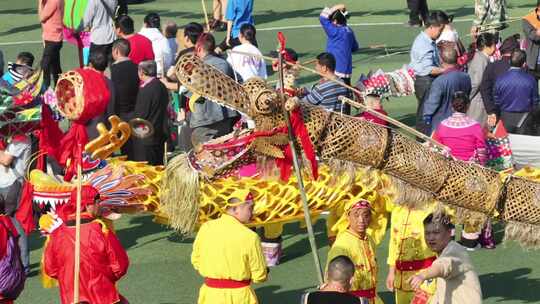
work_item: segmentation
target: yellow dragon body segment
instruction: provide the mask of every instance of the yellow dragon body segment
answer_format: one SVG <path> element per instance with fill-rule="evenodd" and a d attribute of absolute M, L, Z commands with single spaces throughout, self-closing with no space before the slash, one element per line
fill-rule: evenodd
<path fill-rule="evenodd" d="M 345 115 L 333 112 L 292 99 L 283 98 L 265 85 L 264 81 L 255 78 L 241 85 L 214 68 L 192 55 L 185 55 L 177 62 L 176 73 L 181 83 L 194 93 L 202 96 L 245 114 L 255 122 L 255 132 L 269 132 L 267 137 L 261 137 L 245 146 L 253 159 L 268 158 L 279 158 L 279 153 L 274 153 L 279 146 L 276 134 L 270 131 L 286 126 L 283 112 L 291 109 L 287 105 L 293 103 L 298 105 L 303 121 L 316 153 L 322 162 L 333 162 L 352 163 L 360 168 L 366 166 L 381 170 L 396 179 L 402 187 L 397 187 L 404 193 L 416 191 L 428 199 L 435 199 L 449 205 L 489 217 L 499 213 L 507 224 L 507 230 L 520 231 L 512 234 L 513 238 L 529 246 L 538 247 L 540 234 L 530 237 L 530 232 L 540 230 L 540 184 L 517 176 L 511 176 L 501 179 L 498 173 L 489 169 L 445 157 L 413 140 L 387 128 Z M 202 202 L 200 193 L 164 193 L 161 203 L 173 226 L 185 232 L 192 230 L 199 214 L 194 211 L 198 206 L 194 202 Z M 172 160 L 167 169 L 167 186 L 188 186 L 198 185 L 199 168 L 193 168 L 193 159 L 189 160 L 189 156 L 183 155 Z M 230 173 L 242 165 L 232 160 L 224 165 Z M 203 178 L 214 181 L 221 176 L 202 174 Z M 191 176 L 181 176 L 173 171 L 181 171 Z M 193 220 L 177 220 L 187 215 Z"/>

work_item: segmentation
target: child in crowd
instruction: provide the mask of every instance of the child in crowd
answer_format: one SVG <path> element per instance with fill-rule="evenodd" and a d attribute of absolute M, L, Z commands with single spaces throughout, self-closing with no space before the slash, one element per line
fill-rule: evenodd
<path fill-rule="evenodd" d="M 348 12 L 347 12 L 344 4 L 338 4 L 331 8 L 325 7 L 320 15 L 320 22 L 327 36 L 327 42 L 326 51 L 334 56 L 336 61 L 336 65 L 335 74 L 347 84 L 351 85 L 352 65 L 352 53 L 357 51 L 359 46 L 354 33 L 352 29 L 347 26 Z"/>
<path fill-rule="evenodd" d="M 259 77 L 265 79 L 267 78 L 266 65 L 264 61 L 261 57 L 255 57 L 238 53 L 230 53 L 227 60 L 237 74 L 239 74 L 244 82 L 253 77 Z M 231 50 L 238 52 L 247 53 L 255 55 L 262 56 L 262 54 L 258 48 L 254 44 L 256 40 L 256 30 L 253 25 L 246 23 L 240 27 L 239 41 L 242 43 Z"/>
<path fill-rule="evenodd" d="M 34 56 L 29 52 L 22 52 L 17 55 L 16 63 L 8 63 L 8 68 L 7 72 L 1 78 L 11 85 L 13 85 L 23 79 L 25 79 L 33 73 L 33 68 L 32 68 L 34 60 Z"/>
<path fill-rule="evenodd" d="M 389 114 L 383 109 L 381 101 L 381 97 L 377 95 L 367 95 L 364 101 L 366 106 L 371 110 L 387 116 Z M 378 124 L 383 126 L 387 126 L 388 122 L 367 111 L 365 111 L 355 116 L 364 119 L 370 122 Z"/>

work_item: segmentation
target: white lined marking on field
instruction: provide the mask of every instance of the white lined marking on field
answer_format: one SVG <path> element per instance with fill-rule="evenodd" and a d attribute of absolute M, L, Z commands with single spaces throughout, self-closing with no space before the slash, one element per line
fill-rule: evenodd
<path fill-rule="evenodd" d="M 312 24 L 308 25 L 302 25 L 288 26 L 274 27 L 262 28 L 256 30 L 258 31 L 270 31 L 289 30 L 300 29 L 315 28 L 319 28 L 322 26 L 319 24 Z M 352 23 L 348 25 L 352 27 L 367 26 L 377 26 L 400 25 L 404 25 L 404 22 L 376 22 L 372 23 Z M 4 42 L 0 42 L 0 46 L 20 45 L 29 44 L 41 44 L 43 40 L 36 40 L 34 41 L 26 41 Z M 473 21 L 473 19 L 458 19 L 453 22 L 469 22 Z"/>

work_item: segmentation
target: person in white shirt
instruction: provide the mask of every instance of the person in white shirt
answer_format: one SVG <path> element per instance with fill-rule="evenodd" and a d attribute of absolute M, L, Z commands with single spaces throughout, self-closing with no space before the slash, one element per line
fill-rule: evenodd
<path fill-rule="evenodd" d="M 160 16 L 156 13 L 151 13 L 146 15 L 144 19 L 144 27 L 140 30 L 139 34 L 140 34 L 151 40 L 156 63 L 157 65 L 157 73 L 158 77 L 164 76 L 164 74 L 174 62 L 174 54 L 170 48 L 169 43 L 167 39 L 162 33 L 160 29 Z"/>
<path fill-rule="evenodd" d="M 15 135 L 9 143 L 3 142 L 0 151 L 0 213 L 9 216 L 19 235 L 18 243 L 20 250 L 21 260 L 27 274 L 29 271 L 29 254 L 27 238 L 26 234 L 23 229 L 20 222 L 16 219 L 15 214 L 18 209 L 23 184 L 28 162 L 30 158 L 31 150 L 31 144 L 30 140 L 27 136 L 19 135 Z"/>
<path fill-rule="evenodd" d="M 267 73 L 265 61 L 261 57 L 257 57 L 236 53 L 235 52 L 249 53 L 258 56 L 262 56 L 262 54 L 258 48 L 254 44 L 256 36 L 256 30 L 253 25 L 246 23 L 241 26 L 239 35 L 238 37 L 241 44 L 233 48 L 229 54 L 227 60 L 237 74 L 240 75 L 244 82 L 253 77 L 259 77 L 263 79 L 267 79 Z"/>
<path fill-rule="evenodd" d="M 424 227 L 424 235 L 425 241 L 429 248 L 437 254 L 437 258 L 432 265 L 409 278 L 409 283 L 414 290 L 417 290 L 423 282 L 427 281 L 427 284 L 436 284 L 436 291 L 429 303 L 434 304 L 478 304 L 482 303 L 482 293 L 479 279 L 465 248 L 452 240 L 452 230 L 454 228 L 449 215 L 443 211 L 428 215 L 423 221 Z"/>
<path fill-rule="evenodd" d="M 453 15 L 449 16 L 445 12 L 441 11 L 435 11 L 436 18 L 444 25 L 443 31 L 442 31 L 440 36 L 439 37 L 436 41 L 437 45 L 440 42 L 444 41 L 458 43 L 459 39 L 459 35 L 457 31 L 452 24 L 452 22 L 454 17 Z"/>

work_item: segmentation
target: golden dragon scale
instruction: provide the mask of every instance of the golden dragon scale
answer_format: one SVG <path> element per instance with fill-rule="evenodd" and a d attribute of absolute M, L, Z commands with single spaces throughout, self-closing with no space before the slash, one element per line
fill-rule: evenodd
<path fill-rule="evenodd" d="M 402 194 L 408 194 L 412 190 L 452 206 L 458 207 L 471 212 L 491 216 L 498 214 L 507 224 L 507 231 L 512 230 L 510 237 L 517 240 L 530 247 L 539 247 L 540 240 L 540 183 L 516 176 L 508 176 L 502 179 L 497 172 L 475 165 L 448 158 L 393 130 L 342 114 L 327 111 L 323 108 L 296 101 L 299 105 L 307 131 L 319 158 L 323 162 L 333 162 L 338 161 L 378 169 L 391 176 L 402 185 Z M 177 77 L 190 91 L 243 113 L 255 121 L 255 131 L 269 131 L 286 125 L 283 112 L 290 100 L 284 100 L 261 79 L 252 79 L 241 85 L 214 68 L 205 64 L 193 55 L 184 55 L 176 66 Z M 173 195 L 162 193 L 161 202 L 166 213 L 171 219 L 186 215 L 186 210 L 190 210 L 190 216 L 195 218 L 199 215 L 193 206 L 188 207 Z M 260 157 L 280 157 L 272 145 L 273 137 L 251 144 L 249 153 L 256 159 Z M 167 172 L 191 169 L 184 158 L 168 165 Z M 193 202 L 199 202 L 200 194 L 190 194 Z M 191 182 L 194 186 L 198 177 L 192 177 Z"/>

